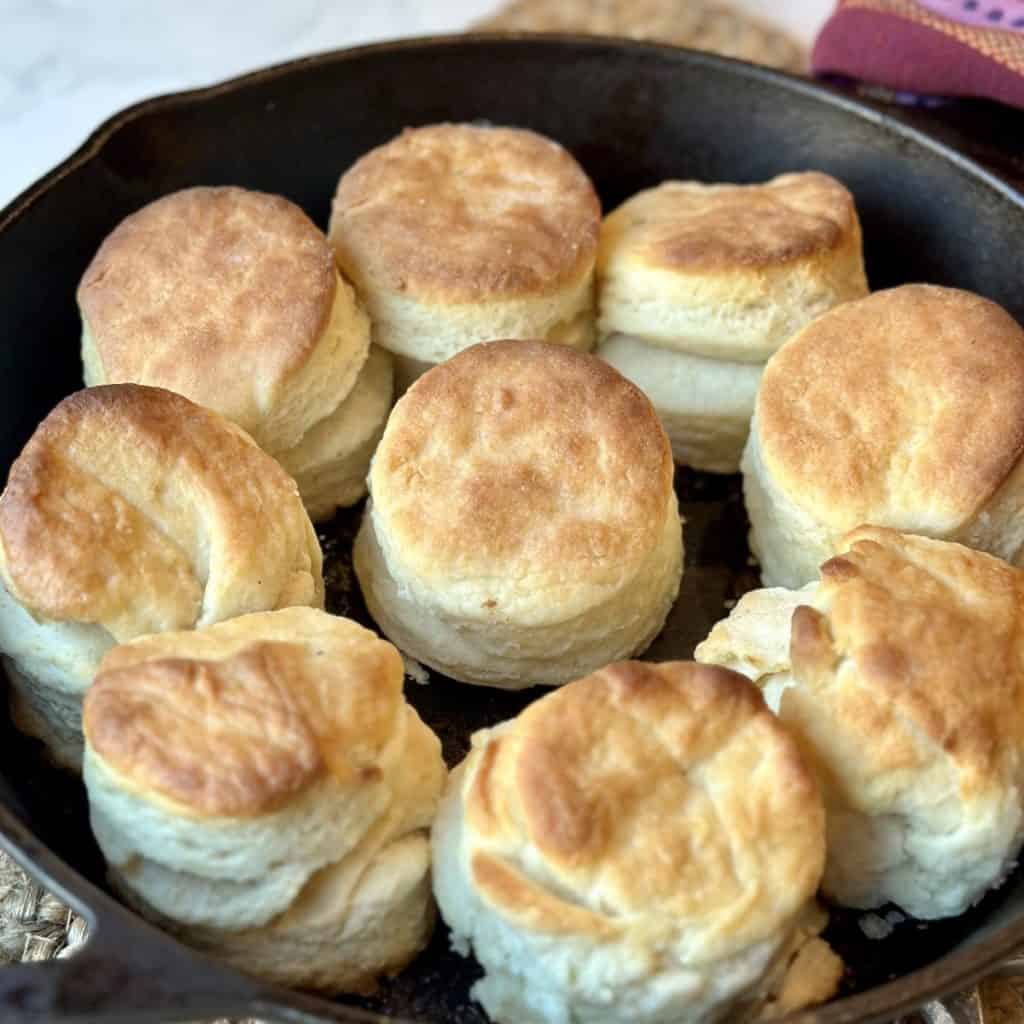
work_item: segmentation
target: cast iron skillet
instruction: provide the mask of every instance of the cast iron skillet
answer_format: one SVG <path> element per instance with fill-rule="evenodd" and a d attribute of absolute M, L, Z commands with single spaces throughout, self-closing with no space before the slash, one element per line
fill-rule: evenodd
<path fill-rule="evenodd" d="M 667 177 L 753 182 L 786 170 L 815 167 L 837 175 L 855 192 L 865 231 L 869 273 L 874 288 L 915 280 L 958 285 L 988 295 L 1024 321 L 1024 200 L 1006 182 L 906 124 L 829 90 L 777 73 L 705 55 L 631 42 L 564 38 L 458 38 L 383 45 L 309 58 L 203 90 L 145 102 L 108 121 L 74 156 L 0 213 L 0 468 L 5 470 L 39 421 L 59 398 L 80 386 L 75 285 L 101 239 L 122 217 L 157 196 L 191 184 L 235 184 L 284 193 L 324 225 L 337 177 L 357 156 L 411 124 L 480 119 L 538 129 L 568 145 L 595 180 L 606 208 Z M 0 969 L 0 1019 L 6 1024 L 183 1021 L 225 1014 L 295 1022 L 408 1020 L 474 1023 L 485 1019 L 467 994 L 477 968 L 447 952 L 444 929 L 417 962 L 373 1000 L 333 1003 L 269 987 L 197 956 L 123 909 L 103 890 L 103 865 L 89 834 L 80 786 L 45 765 L 34 744 L 17 735 L 0 712 L 0 846 L 90 921 L 90 940 L 68 960 Z M 840 1000 L 789 1019 L 789 1024 L 843 1024 L 890 1019 L 945 991 L 964 986 L 1024 944 L 1024 873 L 960 919 L 928 926 L 904 921 L 883 943 L 866 940 L 854 914 L 836 914 L 828 935 L 850 965 Z M 687 569 L 682 596 L 651 658 L 685 657 L 725 610 L 723 602 L 755 584 L 745 545 L 746 526 L 736 480 L 688 474 L 679 480 L 687 522 Z M 460 687 L 436 676 L 427 688 L 409 683 L 409 696 L 442 736 L 449 759 L 460 757 L 471 729 L 509 716 L 534 697 Z M 342 515 L 323 531 L 331 610 L 366 618 L 346 560 L 358 509 Z M 1009 115 L 999 125 L 1020 134 L 1023 120 Z"/>

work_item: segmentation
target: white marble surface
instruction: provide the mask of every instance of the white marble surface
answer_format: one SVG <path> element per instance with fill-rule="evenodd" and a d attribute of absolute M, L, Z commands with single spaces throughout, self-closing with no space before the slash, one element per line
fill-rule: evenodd
<path fill-rule="evenodd" d="M 459 31 L 497 5 L 497 0 L 0 0 L 0 207 L 70 153 L 102 120 L 125 106 L 149 96 L 210 83 L 264 65 L 323 50 L 396 37 Z M 780 21 L 808 41 L 832 5 L 826 0 L 732 0 Z"/>

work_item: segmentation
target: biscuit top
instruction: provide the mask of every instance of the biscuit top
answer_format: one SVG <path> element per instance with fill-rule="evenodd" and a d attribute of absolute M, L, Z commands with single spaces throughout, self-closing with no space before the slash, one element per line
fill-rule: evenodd
<path fill-rule="evenodd" d="M 694 960 L 714 959 L 779 934 L 812 900 L 824 867 L 824 812 L 817 786 L 794 744 L 750 682 L 729 670 L 687 662 L 664 663 L 626 662 L 612 665 L 536 701 L 509 724 L 476 734 L 461 780 L 465 809 L 464 850 L 475 885 L 483 902 L 521 927 L 552 935 L 584 935 L 598 940 L 630 934 L 655 946 L 679 942 Z"/>
<path fill-rule="evenodd" d="M 203 630 L 146 637 L 108 652 L 85 699 L 83 721 L 88 744 L 125 787 L 198 817 L 248 817 L 271 812 L 327 773 L 346 787 L 373 786 L 381 781 L 380 754 L 397 728 L 397 716 L 404 707 L 402 660 L 395 647 L 353 622 L 306 607 L 244 616 Z"/>
<path fill-rule="evenodd" d="M 1024 451 L 1024 332 L 1002 308 L 972 293 L 926 285 L 907 285 L 839 306 L 804 329 L 769 361 L 762 380 L 755 421 L 761 456 L 771 478 L 787 497 L 835 529 L 846 530 L 865 522 L 925 533 L 948 533 L 967 522 L 1004 482 Z"/>
<path fill-rule="evenodd" d="M 837 180 L 818 172 L 784 174 L 760 185 L 713 185 L 684 181 L 670 181 L 635 195 L 607 217 L 602 230 L 599 271 L 607 274 L 611 265 L 631 263 L 676 274 L 744 272 L 791 263 L 827 253 L 861 233 L 852 195 Z"/>
<path fill-rule="evenodd" d="M 584 278 L 593 268 L 600 227 L 600 204 L 591 182 L 574 158 L 557 143 L 529 131 L 464 124 L 439 124 L 405 131 L 392 141 L 366 154 L 341 177 L 334 201 L 329 234 L 343 272 L 360 287 L 387 290 L 430 301 L 471 302 L 551 294 Z"/>
<path fill-rule="evenodd" d="M 780 711 L 785 721 L 797 721 L 843 776 L 848 797 L 869 808 L 888 805 L 911 781 L 919 803 L 933 809 L 951 787 L 963 800 L 1019 784 L 1019 753 L 1024 732 L 1022 713 L 1024 657 L 1020 642 L 1024 604 L 1024 573 L 991 556 L 957 545 L 874 527 L 860 527 L 844 538 L 840 554 L 823 565 L 815 608 L 801 606 L 793 615 L 791 645 L 793 673 L 801 686 L 784 692 Z"/>
<path fill-rule="evenodd" d="M 216 410 L 251 431 L 274 402 L 283 383 L 308 361 L 328 325 L 339 284 L 328 240 L 296 205 L 281 197 L 232 187 L 186 189 L 158 199 L 122 221 L 102 244 L 79 284 L 78 297 L 85 328 L 104 372 L 97 382 L 130 381 L 169 388 Z"/>
<path fill-rule="evenodd" d="M 41 423 L 14 464 L 0 502 L 0 570 L 11 594 L 35 616 L 51 620 L 101 624 L 121 641 L 144 633 L 187 628 L 251 611 L 297 604 L 323 604 L 320 550 L 293 480 L 238 427 L 170 391 L 129 384 L 84 389 L 61 402 Z"/>
<path fill-rule="evenodd" d="M 375 457 L 369 479 L 377 533 L 414 576 L 441 586 L 477 579 L 536 593 L 551 588 L 617 581 L 633 570 L 661 539 L 668 504 L 673 496 L 673 465 L 669 443 L 648 399 L 616 371 L 594 356 L 544 342 L 498 341 L 473 346 L 420 378 L 395 406 Z"/>

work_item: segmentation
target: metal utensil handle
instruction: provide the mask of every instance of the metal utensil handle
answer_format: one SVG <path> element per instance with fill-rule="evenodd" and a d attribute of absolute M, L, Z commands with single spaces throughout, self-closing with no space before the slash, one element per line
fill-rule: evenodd
<path fill-rule="evenodd" d="M 985 1024 L 984 1010 L 979 988 L 976 986 L 929 1003 L 922 1007 L 918 1013 L 918 1017 L 927 1024 Z"/>
<path fill-rule="evenodd" d="M 91 954 L 87 945 L 70 957 L 58 960 L 19 964 L 0 968 L 0 1018 L 6 1024 L 87 1024 L 179 1024 L 184 1020 L 258 1016 L 261 1020 L 283 1024 L 395 1024 L 394 1020 L 341 1004 L 331 1003 L 295 992 L 273 989 L 240 975 L 241 986 L 226 984 L 234 973 L 215 965 L 212 974 L 182 972 L 182 964 L 168 963 L 164 952 L 161 960 L 142 964 L 133 954 L 126 959 L 99 943 Z"/>
<path fill-rule="evenodd" d="M 926 1004 L 914 1016 L 899 1024 L 1024 1024 L 1024 952 L 1010 958 L 973 987 Z"/>
<path fill-rule="evenodd" d="M 153 959 L 147 960 L 97 941 L 88 943 L 74 955 L 58 960 L 19 964 L 0 968 L 0 1018 L 7 1024 L 52 1024 L 56 1019 L 65 1024 L 157 1024 L 248 1013 L 251 1002 L 245 992 L 226 985 L 223 973 L 205 978 L 202 971 L 185 971 L 182 965 L 157 961 L 153 947 L 145 944 Z"/>

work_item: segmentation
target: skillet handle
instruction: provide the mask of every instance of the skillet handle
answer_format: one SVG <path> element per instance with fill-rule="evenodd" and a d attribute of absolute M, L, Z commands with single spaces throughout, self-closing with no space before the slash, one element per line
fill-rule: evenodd
<path fill-rule="evenodd" d="M 0 848 L 32 878 L 84 917 L 89 925 L 87 940 L 64 958 L 0 967 L 0 1023 L 5 1024 L 176 1024 L 224 1017 L 249 1018 L 293 1024 L 390 1024 L 385 1018 L 362 1010 L 269 985 L 192 951 L 125 908 L 105 892 L 80 877 L 43 845 L 0 800 Z"/>
<path fill-rule="evenodd" d="M 0 848 L 34 880 L 84 917 L 90 926 L 87 940 L 66 958 L 0 967 L 0 1020 L 5 1024 L 163 1024 L 223 1016 L 247 1015 L 250 1007 L 266 994 L 266 986 L 190 951 L 120 905 L 113 898 L 78 875 L 46 847 L 5 804 L 0 791 Z"/>
<path fill-rule="evenodd" d="M 138 932 L 122 932 L 115 943 L 109 931 L 105 942 L 96 935 L 66 958 L 0 967 L 0 1020 L 5 1024 L 174 1024 L 225 1017 L 257 1017 L 260 1021 L 287 1024 L 393 1024 L 392 1020 L 360 1009 L 269 986 L 191 952 L 159 932 L 149 936 L 146 922 L 129 922 L 142 925 Z"/>
<path fill-rule="evenodd" d="M 165 958 L 142 963 L 133 955 L 88 952 L 89 942 L 80 951 L 64 959 L 0 967 L 0 1019 L 5 1024 L 176 1024 L 225 1017 L 258 1017 L 259 1021 L 283 1024 L 393 1024 L 392 1020 L 358 1009 L 295 992 L 273 989 L 216 964 L 206 978 L 201 969 L 209 963 L 198 957 L 199 973 L 181 971 L 182 964 L 171 963 Z M 229 979 L 239 979 L 240 985 L 228 984 Z"/>
<path fill-rule="evenodd" d="M 62 960 L 21 964 L 0 968 L 0 1019 L 6 1024 L 180 1024 L 186 1020 L 210 1020 L 221 1017 L 257 1017 L 260 1021 L 284 1024 L 394 1024 L 392 1019 L 297 992 L 274 989 L 215 965 L 209 980 L 193 974 L 184 976 L 164 959 L 143 965 L 107 955 L 88 954 L 87 947 Z M 243 982 L 240 988 L 225 983 L 234 976 Z"/>
<path fill-rule="evenodd" d="M 6 1024 L 160 1024 L 232 1015 L 247 1015 L 253 1001 L 244 989 L 225 983 L 232 972 L 217 972 L 213 975 L 183 969 L 185 964 L 170 962 L 147 942 L 131 953 L 126 947 L 113 952 L 109 946 L 89 940 L 77 953 L 64 959 L 18 964 L 0 968 L 0 1019 Z"/>
<path fill-rule="evenodd" d="M 171 1024 L 223 1017 L 251 1017 L 290 1024 L 386 1024 L 388 1019 L 366 1011 L 276 987 L 243 974 L 191 950 L 130 911 L 105 892 L 78 875 L 46 847 L 4 803 L 0 785 L 0 848 L 33 879 L 86 919 L 89 927 L 86 941 L 65 958 L 0 967 L 0 1023 L 5 1024 Z"/>
<path fill-rule="evenodd" d="M 261 984 L 190 951 L 128 911 L 104 893 L 80 879 L 73 900 L 66 891 L 57 893 L 65 902 L 70 902 L 89 922 L 88 939 L 63 958 L 0 967 L 0 1021 L 7 1024 L 161 1024 L 226 1016 L 245 1016 L 265 991 Z M 36 881 L 59 890 L 63 888 L 51 875 L 50 866 L 27 857 L 0 831 L 0 844 Z"/>

